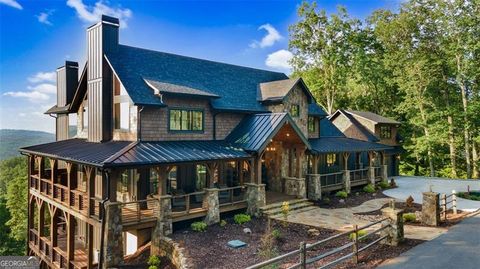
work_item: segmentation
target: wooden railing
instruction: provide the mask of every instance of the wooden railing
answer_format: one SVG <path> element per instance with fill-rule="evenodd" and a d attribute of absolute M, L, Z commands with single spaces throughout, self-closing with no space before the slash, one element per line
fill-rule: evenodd
<path fill-rule="evenodd" d="M 351 258 L 355 264 L 358 263 L 358 254 L 385 239 L 389 236 L 388 235 L 384 235 L 377 238 L 371 242 L 365 245 L 360 248 L 359 242 L 380 232 L 385 229 L 390 228 L 392 224 L 382 225 L 381 227 L 369 232 L 363 236 L 359 236 L 359 231 L 366 229 L 374 225 L 379 224 L 388 219 L 386 218 L 368 224 L 361 227 L 355 226 L 355 228 L 349 231 L 344 232 L 311 244 L 301 243 L 299 249 L 292 251 L 276 257 L 248 267 L 246 269 L 256 269 L 271 265 L 274 265 L 287 259 L 297 255 L 299 256 L 299 261 L 287 268 L 306 268 L 307 265 L 314 263 L 341 252 L 351 247 L 352 253 L 344 254 L 336 259 L 325 264 L 318 268 L 329 268 L 346 260 L 347 259 Z M 328 243 L 333 240 L 346 236 L 348 237 L 352 234 L 356 235 L 351 237 L 353 241 L 319 255 L 309 258 L 307 257 L 308 253 L 306 252 L 313 250 L 317 247 Z"/>
<path fill-rule="evenodd" d="M 362 169 L 350 170 L 350 181 L 368 180 L 368 172 L 369 168 L 364 168 Z"/>
<path fill-rule="evenodd" d="M 245 196 L 246 192 L 246 186 L 237 186 L 235 187 L 231 187 L 223 188 L 219 189 L 219 204 L 220 206 L 233 205 L 247 201 Z"/>
<path fill-rule="evenodd" d="M 101 198 L 93 197 L 91 198 L 90 199 L 90 213 L 89 211 L 90 216 L 93 216 L 97 218 L 98 220 L 102 216 L 103 208 L 101 204 L 102 199 Z"/>
<path fill-rule="evenodd" d="M 343 185 L 343 176 L 344 172 L 334 172 L 336 173 L 320 174 L 320 176 L 321 186 L 324 187 L 324 186 Z"/>
<path fill-rule="evenodd" d="M 382 176 L 382 172 L 381 167 L 374 167 L 374 175 L 375 179 L 383 177 Z"/>
<path fill-rule="evenodd" d="M 447 214 L 448 210 L 452 209 L 453 213 L 453 214 L 457 214 L 457 197 L 456 192 L 454 189 L 450 195 L 442 194 L 441 195 L 440 200 L 441 208 L 441 212 L 440 212 L 444 220 L 448 219 L 447 218 Z"/>
<path fill-rule="evenodd" d="M 118 206 L 121 210 L 122 223 L 127 223 L 129 224 L 142 222 L 146 221 L 150 221 L 155 219 L 159 216 L 159 212 L 160 208 L 158 199 L 147 199 L 145 200 L 134 201 L 128 202 L 116 202 L 109 205 L 110 206 Z"/>
<path fill-rule="evenodd" d="M 176 195 L 172 195 L 171 200 L 172 209 L 172 213 L 176 214 L 177 215 L 184 215 L 189 214 L 192 210 L 199 209 L 203 208 L 203 201 L 205 193 L 205 191 L 197 191 L 199 192 L 195 192 L 186 194 Z"/>

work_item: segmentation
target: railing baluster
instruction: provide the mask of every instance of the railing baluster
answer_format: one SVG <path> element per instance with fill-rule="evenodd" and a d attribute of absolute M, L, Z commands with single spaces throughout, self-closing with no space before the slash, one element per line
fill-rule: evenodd
<path fill-rule="evenodd" d="M 189 213 L 190 211 L 190 195 L 188 195 L 185 197 L 186 203 L 186 212 Z"/>
<path fill-rule="evenodd" d="M 353 248 L 352 252 L 353 252 L 352 258 L 352 262 L 355 264 L 358 264 L 358 225 L 355 225 L 355 229 L 354 234 L 355 234 L 353 238 Z"/>

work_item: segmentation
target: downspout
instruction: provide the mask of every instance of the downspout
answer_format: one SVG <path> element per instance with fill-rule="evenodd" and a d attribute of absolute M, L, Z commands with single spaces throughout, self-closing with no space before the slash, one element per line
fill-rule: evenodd
<path fill-rule="evenodd" d="M 48 113 L 49 116 L 55 119 L 55 124 L 56 126 L 55 131 L 56 129 L 55 134 L 55 140 L 58 141 L 57 132 L 57 127 L 58 129 L 57 124 L 57 120 L 56 122 L 57 116 L 55 116 L 50 113 L 49 115 Z M 68 138 L 68 135 L 67 136 Z"/>
<path fill-rule="evenodd" d="M 108 170 L 104 170 L 106 180 L 107 190 L 106 197 L 100 202 L 102 210 L 101 223 L 101 230 L 100 237 L 101 235 L 100 242 L 100 253 L 98 265 L 98 269 L 101 269 L 104 257 L 104 243 L 105 223 L 105 211 L 106 213 L 105 203 L 109 200 L 110 196 L 110 178 Z"/>
<path fill-rule="evenodd" d="M 137 141 L 141 141 L 141 113 L 144 109 L 144 106 L 140 106 L 142 107 L 138 110 L 137 115 Z"/>

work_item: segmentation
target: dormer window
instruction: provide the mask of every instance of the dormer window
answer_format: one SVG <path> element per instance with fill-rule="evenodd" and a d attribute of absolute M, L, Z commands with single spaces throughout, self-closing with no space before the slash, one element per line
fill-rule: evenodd
<path fill-rule="evenodd" d="M 298 104 L 293 104 L 292 106 L 291 104 L 290 111 L 290 115 L 293 117 L 299 117 L 300 112 L 300 108 Z"/>
<path fill-rule="evenodd" d="M 390 139 L 392 135 L 391 132 L 391 126 L 381 126 L 380 129 L 380 138 L 383 139 Z"/>
<path fill-rule="evenodd" d="M 114 120 L 114 130 L 130 131 L 130 100 L 127 92 L 123 85 L 119 81 L 116 77 L 114 80 Z"/>

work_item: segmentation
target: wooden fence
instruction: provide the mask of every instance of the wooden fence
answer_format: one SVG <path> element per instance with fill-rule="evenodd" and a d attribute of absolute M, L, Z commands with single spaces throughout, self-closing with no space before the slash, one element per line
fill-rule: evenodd
<path fill-rule="evenodd" d="M 440 213 L 442 216 L 444 221 L 445 219 L 446 221 L 448 209 L 449 210 L 452 209 L 453 213 L 453 214 L 457 214 L 457 199 L 456 192 L 454 189 L 450 195 L 442 194 L 441 195 L 440 201 L 441 205 L 441 209 Z"/>
<path fill-rule="evenodd" d="M 359 242 L 366 238 L 378 233 L 385 229 L 392 227 L 391 223 L 382 226 L 359 237 L 359 231 L 388 220 L 388 218 L 383 219 L 379 220 L 360 227 L 359 228 L 356 224 L 354 229 L 335 235 L 311 244 L 301 243 L 299 249 L 292 251 L 276 257 L 248 267 L 246 269 L 256 269 L 275 264 L 294 256 L 299 256 L 298 262 L 288 267 L 289 269 L 298 268 L 306 268 L 307 265 L 317 262 L 331 256 L 347 249 L 352 248 L 351 252 L 321 266 L 320 269 L 328 268 L 351 258 L 353 263 L 358 263 L 358 254 L 377 244 L 381 241 L 387 238 L 388 235 L 381 236 L 371 242 L 360 248 L 359 246 Z M 321 254 L 310 258 L 307 257 L 307 251 L 333 240 L 346 236 L 348 237 L 353 233 L 354 235 L 352 240 L 353 241 Z"/>

